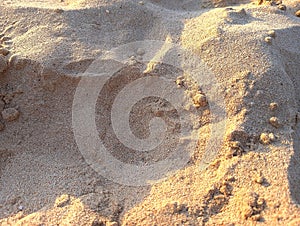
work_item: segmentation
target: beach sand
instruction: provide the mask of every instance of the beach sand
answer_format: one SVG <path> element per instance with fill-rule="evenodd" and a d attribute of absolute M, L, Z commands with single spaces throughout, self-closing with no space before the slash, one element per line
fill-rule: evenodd
<path fill-rule="evenodd" d="M 231 1 L 127 0 L 43 0 L 2 0 L 0 4 L 0 112 L 0 225 L 209 225 L 300 225 L 300 39 L 300 17 L 295 16 L 300 7 L 300 1 Z M 130 165 L 157 163 L 167 157 L 179 138 L 177 126 L 181 115 L 165 102 L 154 98 L 143 99 L 134 106 L 129 118 L 133 133 L 143 139 L 149 136 L 149 125 L 153 117 L 161 117 L 169 126 L 166 132 L 169 138 L 154 152 L 139 153 L 123 147 L 116 140 L 111 123 L 111 107 L 118 93 L 135 79 L 145 76 L 175 78 L 174 85 L 188 101 L 183 114 L 191 115 L 193 131 L 197 131 L 198 137 L 197 145 L 191 150 L 191 157 L 185 166 L 169 174 L 164 180 L 144 186 L 122 183 L 105 176 L 93 168 L 79 147 L 74 128 L 74 100 L 83 75 L 96 59 L 106 52 L 129 43 L 142 43 L 146 40 L 157 40 L 163 43 L 173 43 L 192 54 L 185 56 L 187 60 L 197 56 L 212 74 L 207 79 L 213 81 L 214 88 L 193 81 L 193 73 L 175 68 L 171 65 L 151 63 L 139 63 L 138 59 L 157 48 L 161 59 L 167 56 L 162 46 L 139 49 L 128 65 L 117 71 L 110 83 L 103 88 L 95 106 L 95 123 L 101 138 L 114 157 Z M 220 127 L 218 141 L 211 139 L 214 129 Z M 214 120 L 213 116 L 220 116 L 223 108 L 225 118 Z M 215 152 L 212 158 L 206 155 L 214 148 Z"/>

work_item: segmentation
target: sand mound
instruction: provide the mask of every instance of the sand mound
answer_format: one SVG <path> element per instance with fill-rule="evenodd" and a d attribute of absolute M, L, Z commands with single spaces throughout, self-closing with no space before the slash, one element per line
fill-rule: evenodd
<path fill-rule="evenodd" d="M 1 4 L 0 37 L 0 111 L 0 225 L 52 225 L 56 224 L 77 225 L 177 225 L 217 225 L 228 224 L 245 225 L 259 223 L 269 225 L 291 224 L 298 225 L 300 221 L 300 145 L 300 112 L 300 19 L 294 15 L 300 5 L 295 1 L 285 1 L 286 10 L 280 9 L 279 4 L 258 4 L 236 1 L 173 1 L 157 0 L 141 1 L 69 0 L 61 1 L 14 1 L 3 0 Z M 197 132 L 199 139 L 188 162 L 164 181 L 146 186 L 129 186 L 117 183 L 96 171 L 79 148 L 74 130 L 74 100 L 84 72 L 93 65 L 96 59 L 107 51 L 127 43 L 140 42 L 146 40 L 160 40 L 167 46 L 171 41 L 192 54 L 182 57 L 188 61 L 195 55 L 205 63 L 214 77 L 218 96 L 211 96 L 204 82 L 198 81 L 193 73 L 167 64 L 140 62 L 152 49 L 136 48 L 136 56 L 128 55 L 129 62 L 105 84 L 95 104 L 95 122 L 99 137 L 113 156 L 122 162 L 139 167 L 155 164 L 170 156 L 175 146 L 181 142 L 179 132 L 188 127 L 181 123 L 182 114 L 171 106 L 167 101 L 157 97 L 142 98 L 133 106 L 128 119 L 132 133 L 141 139 L 151 138 L 152 119 L 158 117 L 166 121 L 165 139 L 158 148 L 152 151 L 138 152 L 120 142 L 115 134 L 112 111 L 117 94 L 139 79 L 159 77 L 171 82 L 188 104 L 184 108 L 185 114 L 190 115 L 193 123 L 187 132 Z M 212 161 L 205 162 L 208 147 L 213 147 L 216 142 L 210 139 L 215 126 L 226 122 L 220 143 Z M 214 113 L 223 106 L 213 102 L 220 99 L 224 100 L 226 119 L 214 119 Z M 154 57 L 167 60 L 168 54 L 164 46 L 152 46 L 161 50 Z M 118 68 L 118 64 L 107 64 L 101 71 Z M 137 94 L 146 92 L 148 84 Z M 87 143 L 92 135 L 87 135 Z"/>

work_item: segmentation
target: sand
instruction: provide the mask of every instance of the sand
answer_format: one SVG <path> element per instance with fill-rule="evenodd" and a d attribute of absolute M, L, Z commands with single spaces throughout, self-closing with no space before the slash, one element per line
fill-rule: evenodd
<path fill-rule="evenodd" d="M 1 39 L 0 74 L 0 225 L 257 225 L 300 225 L 300 58 L 300 18 L 295 15 L 300 8 L 300 1 L 287 0 L 282 3 L 273 1 L 250 2 L 246 1 L 150 0 L 139 1 L 103 0 L 20 0 L 2 0 L 0 4 L 0 34 Z M 108 51 L 116 53 L 113 57 L 128 57 L 126 65 L 119 68 L 118 62 L 106 64 L 100 70 L 104 73 L 114 71 L 110 80 L 100 89 L 97 82 L 83 83 L 87 71 L 93 71 L 93 62 Z M 120 133 L 131 134 L 125 128 L 128 122 L 133 135 L 151 142 L 150 149 L 142 152 L 126 146 L 119 139 L 115 126 L 121 125 Z M 162 82 L 156 84 L 156 78 L 161 78 L 173 87 L 171 97 L 176 99 L 173 105 L 158 97 L 134 99 L 142 93 L 157 91 L 167 95 Z M 100 138 L 113 157 L 119 161 L 112 161 L 103 153 L 86 154 L 85 145 L 91 145 L 94 137 Z M 185 61 L 202 68 L 206 73 L 206 77 L 199 80 L 191 66 L 180 68 Z M 161 145 L 152 150 L 151 133 L 157 129 Z M 178 45 L 184 54 L 168 55 L 167 47 L 171 44 Z M 135 102 L 128 114 L 114 115 L 114 109 L 130 106 L 131 102 Z M 158 163 L 171 156 L 177 144 L 183 144 L 167 165 Z M 85 134 L 85 129 L 94 121 L 98 134 Z M 159 117 L 166 122 L 166 130 L 160 127 L 153 117 Z M 106 164 L 115 170 L 113 175 L 100 167 Z M 146 81 L 142 90 L 135 87 L 135 81 Z M 195 139 L 195 133 L 197 142 L 183 143 L 182 138 Z M 148 58 L 167 63 L 140 62 Z M 130 52 L 127 43 L 134 43 L 135 53 Z M 183 116 L 189 119 L 191 124 L 181 124 Z M 118 168 L 118 162 L 126 163 L 129 168 Z M 151 163 L 155 166 L 147 173 L 142 173 Z M 93 104 L 88 97 L 100 95 Z M 172 107 L 177 103 L 184 110 L 178 111 Z M 77 113 L 82 115 L 82 121 L 76 118 Z M 184 157 L 187 152 L 191 156 L 185 161 Z M 144 142 L 137 147 L 145 148 Z M 75 97 L 87 96 L 82 100 Z M 178 65 L 174 61 L 182 59 Z"/>

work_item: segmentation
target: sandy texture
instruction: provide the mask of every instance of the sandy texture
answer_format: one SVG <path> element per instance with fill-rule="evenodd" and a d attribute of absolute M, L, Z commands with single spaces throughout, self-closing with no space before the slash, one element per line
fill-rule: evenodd
<path fill-rule="evenodd" d="M 153 0 L 145 1 L 66 0 L 61 2 L 57 0 L 34 1 L 1 0 L 0 7 L 1 54 L 0 62 L 0 225 L 256 225 L 300 225 L 300 123 L 300 18 L 294 14 L 300 7 L 299 1 L 283 1 L 285 8 L 276 1 L 247 2 L 229 1 L 181 1 Z M 205 99 L 199 98 L 206 93 L 196 92 L 187 74 L 165 65 L 155 65 L 148 74 L 162 76 L 167 73 L 181 78 L 173 83 L 192 97 L 191 106 L 198 105 L 191 113 L 197 112 L 202 116 L 194 126 L 199 128 L 199 143 L 186 167 L 173 174 L 166 180 L 154 185 L 139 187 L 121 185 L 101 176 L 86 163 L 75 142 L 72 126 L 72 102 L 81 75 L 100 54 L 125 43 L 145 40 L 173 41 L 200 57 L 214 74 L 226 106 L 226 129 L 223 142 L 216 158 L 210 162 L 204 171 L 199 171 L 199 166 L 211 133 L 210 109 Z M 167 156 L 174 143 L 166 141 L 163 147 L 150 154 L 138 154 L 117 145 L 111 130 L 109 109 L 115 94 L 133 79 L 142 76 L 145 64 L 133 63 L 117 73 L 115 79 L 102 90 L 103 99 L 98 99 L 96 123 L 100 136 L 118 159 L 133 164 L 159 161 Z M 150 98 L 138 103 L 133 110 L 131 120 L 133 133 L 142 138 L 149 136 L 148 124 L 153 117 L 160 117 L 169 123 L 168 136 L 176 140 L 178 116 L 168 104 L 154 98 Z"/>

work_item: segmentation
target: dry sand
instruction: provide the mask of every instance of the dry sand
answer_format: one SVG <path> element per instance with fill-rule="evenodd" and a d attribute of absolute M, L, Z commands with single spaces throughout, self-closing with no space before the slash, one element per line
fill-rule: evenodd
<path fill-rule="evenodd" d="M 100 0 L 31 0 L 2 0 L 0 4 L 0 25 L 1 41 L 0 76 L 0 109 L 2 113 L 0 123 L 0 225 L 257 225 L 300 225 L 300 76 L 300 18 L 294 14 L 300 9 L 300 1 L 284 1 L 285 9 L 279 2 L 215 1 L 146 0 L 142 1 Z M 72 103 L 81 74 L 102 53 L 123 44 L 145 40 L 170 40 L 197 55 L 206 63 L 215 76 L 226 105 L 226 129 L 223 142 L 217 156 L 204 171 L 198 171 L 210 134 L 209 107 L 200 108 L 202 117 L 199 121 L 200 130 L 199 143 L 186 167 L 159 183 L 143 187 L 121 185 L 101 176 L 88 165 L 77 147 L 72 128 Z M 107 102 L 113 101 L 111 95 L 130 82 L 130 77 L 141 72 L 141 65 L 135 64 L 120 71 L 112 90 L 108 90 Z M 106 102 L 98 101 L 96 123 L 100 129 L 109 129 Z M 118 150 L 109 136 L 107 142 L 117 157 L 125 162 L 139 161 L 143 156 L 133 157 Z M 133 122 L 145 120 L 148 124 L 151 117 L 142 106 L 136 108 Z M 179 73 L 168 66 L 158 65 L 151 73 Z M 135 133 L 147 136 L 147 126 L 142 123 L 132 127 Z M 161 150 L 144 161 L 157 161 L 165 157 L 166 150 Z M 150 98 L 145 103 L 152 107 Z M 173 145 L 166 143 L 165 149 Z M 182 79 L 188 84 L 187 78 Z"/>

